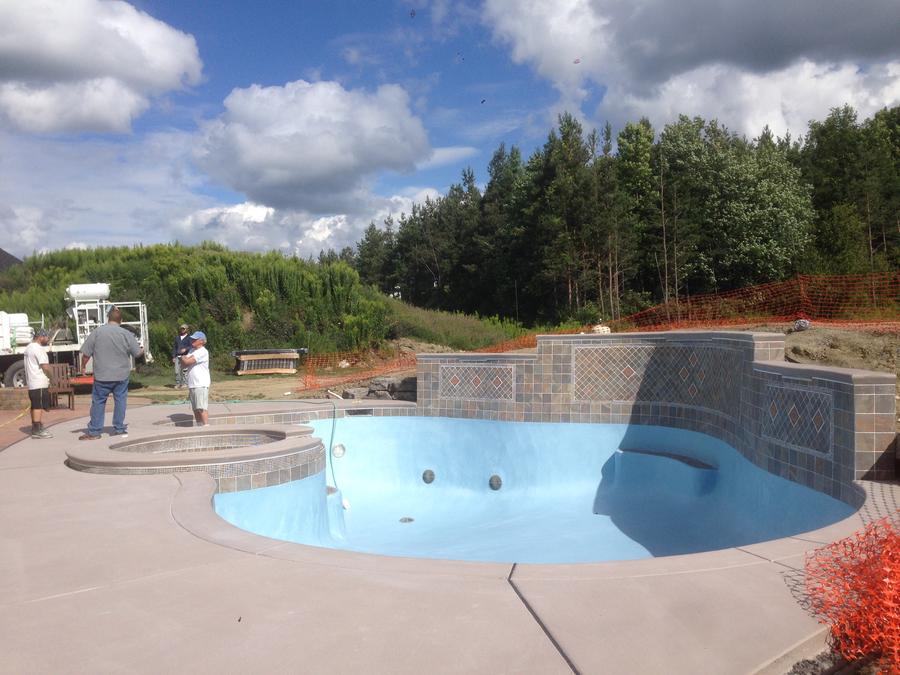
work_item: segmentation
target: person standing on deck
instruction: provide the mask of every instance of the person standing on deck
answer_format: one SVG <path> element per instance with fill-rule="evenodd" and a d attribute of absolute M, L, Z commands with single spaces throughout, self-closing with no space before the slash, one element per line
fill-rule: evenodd
<path fill-rule="evenodd" d="M 175 337 L 172 354 L 175 373 L 175 389 L 181 389 L 185 387 L 185 370 L 182 365 L 180 357 L 187 354 L 191 348 L 191 340 L 189 334 L 189 326 L 186 324 L 181 324 L 179 328 L 179 334 Z"/>
<path fill-rule="evenodd" d="M 31 406 L 31 416 L 32 424 L 31 437 L 37 439 L 51 438 L 52 434 L 44 428 L 42 421 L 42 413 L 50 408 L 50 378 L 50 366 L 46 348 L 49 343 L 49 333 L 43 328 L 36 331 L 33 339 L 24 352 L 25 374 Z"/>
<path fill-rule="evenodd" d="M 208 397 L 211 380 L 209 366 L 209 353 L 205 346 L 206 342 L 205 332 L 197 331 L 189 336 L 192 341 L 192 347 L 190 353 L 180 358 L 183 366 L 187 369 L 187 383 L 191 405 L 195 416 L 195 422 L 197 426 L 208 426 Z"/>
<path fill-rule="evenodd" d="M 104 422 L 106 404 L 110 393 L 114 397 L 113 435 L 127 437 L 127 428 L 125 422 L 128 386 L 132 367 L 132 359 L 141 355 L 143 351 L 134 334 L 121 326 L 122 314 L 118 308 L 114 308 L 109 311 L 107 324 L 97 328 L 86 337 L 81 349 L 83 371 L 92 357 L 94 357 L 92 399 L 89 424 L 86 433 L 80 436 L 78 440 L 96 440 L 100 438 Z"/>

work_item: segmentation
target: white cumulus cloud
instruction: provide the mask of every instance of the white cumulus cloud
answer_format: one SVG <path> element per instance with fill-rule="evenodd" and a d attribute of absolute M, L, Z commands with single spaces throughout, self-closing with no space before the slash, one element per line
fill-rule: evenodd
<path fill-rule="evenodd" d="M 21 206 L 15 207 L 0 203 L 0 241 L 4 241 L 3 248 L 8 252 L 20 257 L 45 247 L 47 235 L 50 230 L 50 223 L 47 215 L 39 208 L 32 206 Z"/>
<path fill-rule="evenodd" d="M 198 83 L 201 79 L 202 65 L 194 38 L 138 10 L 126 2 L 94 0 L 2 0 L 0 4 L 0 115 L 16 128 L 30 132 L 128 132 L 133 119 L 148 107 L 151 97 Z"/>
<path fill-rule="evenodd" d="M 553 110 L 567 109 L 618 125 L 647 115 L 657 127 L 670 121 L 679 113 L 715 118 L 735 130 L 754 137 L 767 124 L 778 133 L 804 134 L 808 120 L 826 116 L 830 108 L 850 102 L 863 117 L 900 101 L 900 42 L 896 38 L 896 26 L 900 25 L 900 4 L 893 0 L 872 0 L 864 8 L 838 0 L 763 0 L 749 4 L 742 0 L 525 0 L 486 0 L 484 18 L 499 43 L 507 45 L 514 62 L 528 65 L 557 89 L 561 98 Z M 606 91 L 598 110 L 584 110 L 592 89 Z"/>
<path fill-rule="evenodd" d="M 185 132 L 156 133 L 139 139 L 131 136 L 111 139 L 75 139 L 6 133 L 0 131 L 0 247 L 20 257 L 35 250 L 58 249 L 73 244 L 84 244 L 90 247 L 165 242 L 174 238 L 168 228 L 171 222 L 212 205 L 214 200 L 197 192 L 204 186 L 204 177 L 193 168 L 190 155 L 191 135 Z"/>
<path fill-rule="evenodd" d="M 206 240 L 213 240 L 235 249 L 260 251 L 279 250 L 288 255 L 316 258 L 322 250 L 334 249 L 338 251 L 345 247 L 353 247 L 361 238 L 366 227 L 372 222 L 380 226 L 389 215 L 398 220 L 401 215 L 410 213 L 414 203 L 422 203 L 428 198 L 436 198 L 440 194 L 435 188 L 407 188 L 400 194 L 384 197 L 371 196 L 367 205 L 356 214 L 340 213 L 325 215 L 318 215 L 301 210 L 277 209 L 249 202 L 239 204 L 201 209 L 174 221 L 170 228 L 173 237 L 184 243 L 193 244 Z"/>
<path fill-rule="evenodd" d="M 264 87 L 257 85 L 232 91 L 224 102 L 225 113 L 204 125 L 196 153 L 197 160 L 209 173 L 233 189 L 245 194 L 250 201 L 284 209 L 303 210 L 314 213 L 356 212 L 367 207 L 370 197 L 365 180 L 382 170 L 409 171 L 432 153 L 422 121 L 411 112 L 407 92 L 397 85 L 382 85 L 373 92 L 346 89 L 336 82 L 310 82 L 299 80 L 280 86 Z"/>
<path fill-rule="evenodd" d="M 480 153 L 480 149 L 469 146 L 449 146 L 443 147 L 435 148 L 431 156 L 417 164 L 417 168 L 424 169 L 432 168 L 454 164 L 466 159 L 472 158 Z"/>

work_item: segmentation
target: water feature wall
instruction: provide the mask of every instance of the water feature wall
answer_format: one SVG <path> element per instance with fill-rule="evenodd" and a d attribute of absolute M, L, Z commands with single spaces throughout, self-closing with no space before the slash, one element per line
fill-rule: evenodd
<path fill-rule="evenodd" d="M 889 479 L 895 477 L 896 376 L 885 373 L 785 363 L 783 334 L 722 332 L 670 332 L 602 335 L 539 336 L 535 354 L 418 354 L 417 414 L 533 422 L 576 422 L 650 424 L 694 430 L 719 438 L 768 471 L 853 504 L 860 496 L 853 479 Z"/>

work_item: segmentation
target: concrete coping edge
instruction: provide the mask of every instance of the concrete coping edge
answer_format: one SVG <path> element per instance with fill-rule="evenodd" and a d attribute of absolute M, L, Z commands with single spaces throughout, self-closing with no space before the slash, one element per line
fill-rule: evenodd
<path fill-rule="evenodd" d="M 184 428 L 179 432 L 142 434 L 125 442 L 93 441 L 83 441 L 76 448 L 65 451 L 69 461 L 79 467 L 165 468 L 237 463 L 283 456 L 324 447 L 320 439 L 312 436 L 312 429 L 308 427 L 285 427 L 281 425 L 229 425 L 225 427 Z M 222 436 L 242 433 L 260 433 L 281 438 L 265 444 L 213 450 L 185 451 L 155 454 L 123 451 L 128 445 L 144 442 L 199 436 Z"/>

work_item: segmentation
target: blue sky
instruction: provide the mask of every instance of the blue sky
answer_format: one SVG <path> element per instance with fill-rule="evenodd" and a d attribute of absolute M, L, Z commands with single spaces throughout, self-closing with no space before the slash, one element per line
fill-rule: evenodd
<path fill-rule="evenodd" d="M 752 138 L 767 124 L 779 134 L 803 135 L 808 119 L 823 118 L 831 107 L 851 103 L 864 117 L 884 106 L 900 103 L 900 4 L 893 0 L 799 0 L 795 2 L 727 0 L 451 0 L 295 2 L 200 2 L 192 0 L 0 0 L 0 247 L 20 256 L 46 249 L 212 239 L 241 250 L 276 250 L 306 256 L 355 243 L 368 223 L 408 212 L 414 202 L 444 192 L 468 165 L 483 184 L 489 159 L 500 143 L 519 146 L 526 156 L 543 142 L 561 110 L 571 111 L 589 128 L 648 117 L 658 129 L 681 113 L 717 119 Z"/>

